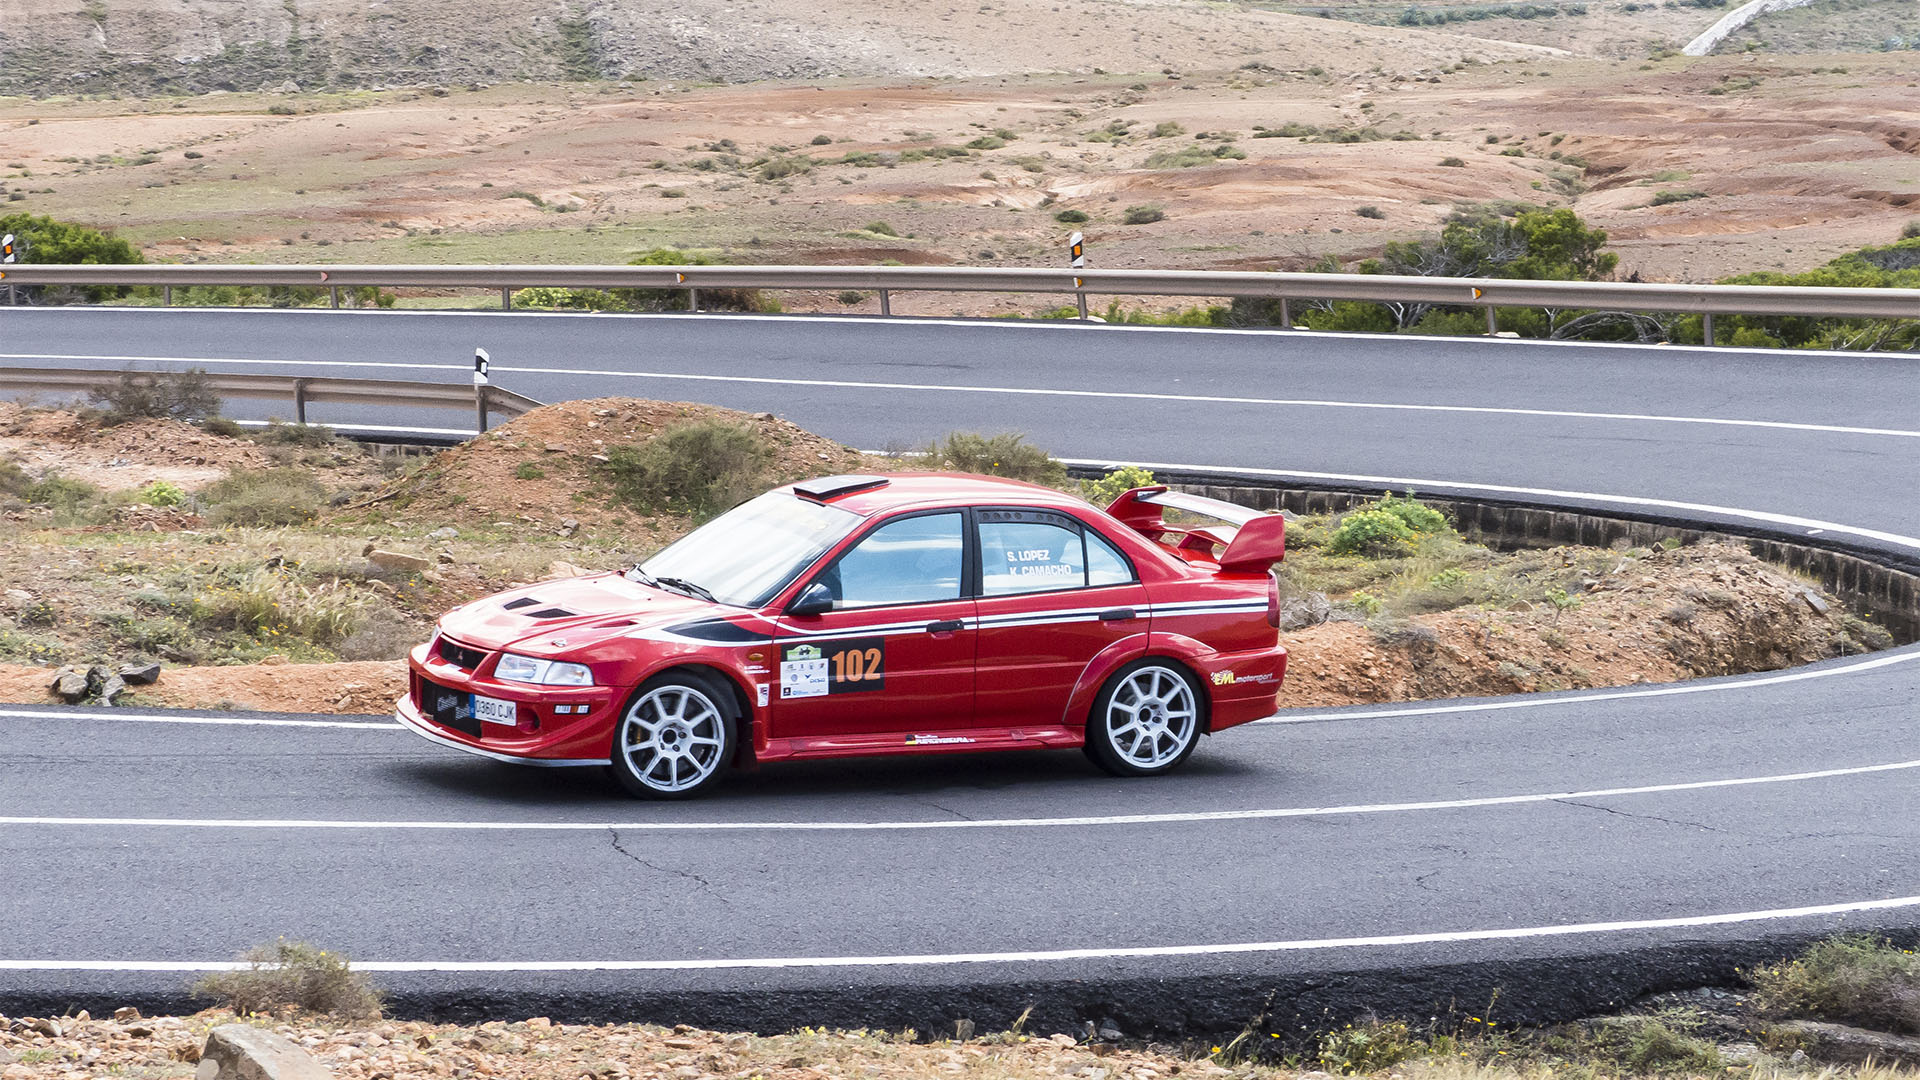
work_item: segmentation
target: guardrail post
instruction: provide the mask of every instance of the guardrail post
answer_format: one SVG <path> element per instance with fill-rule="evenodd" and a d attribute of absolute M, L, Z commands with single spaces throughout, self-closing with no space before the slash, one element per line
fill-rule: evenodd
<path fill-rule="evenodd" d="M 330 307 L 337 310 L 340 306 L 340 294 L 338 286 L 329 286 L 330 302 Z"/>
<path fill-rule="evenodd" d="M 163 287 L 163 306 L 171 306 L 172 292 L 172 285 L 167 285 Z"/>
<path fill-rule="evenodd" d="M 689 288 L 689 311 L 697 313 L 699 309 L 697 288 Z"/>
<path fill-rule="evenodd" d="M 884 317 L 891 315 L 890 304 L 889 291 L 882 288 L 879 292 L 880 314 Z"/>
<path fill-rule="evenodd" d="M 511 310 L 511 298 L 514 290 L 511 288 L 501 288 L 501 302 L 502 310 Z"/>
<path fill-rule="evenodd" d="M 1280 307 L 1280 326 L 1284 329 L 1293 329 L 1293 323 L 1289 298 L 1281 297 L 1279 301 Z"/>
<path fill-rule="evenodd" d="M 1489 304 L 1486 309 L 1487 323 L 1487 332 L 1488 336 L 1492 336 L 1498 333 L 1497 322 L 1497 315 L 1496 308 Z"/>
<path fill-rule="evenodd" d="M 300 425 L 306 425 L 308 421 L 306 412 L 308 379 L 298 378 L 293 381 L 293 391 L 295 422 Z"/>
<path fill-rule="evenodd" d="M 1710 311 L 1703 314 L 1703 344 L 1712 347 L 1715 343 L 1713 315 Z"/>
<path fill-rule="evenodd" d="M 489 386 L 485 384 L 476 384 L 475 389 L 476 421 L 476 430 L 477 434 L 483 434 L 488 430 L 489 412 Z"/>
<path fill-rule="evenodd" d="M 1088 320 L 1088 311 L 1086 297 L 1084 292 L 1076 292 L 1076 299 L 1078 311 L 1078 318 L 1082 321 Z"/>

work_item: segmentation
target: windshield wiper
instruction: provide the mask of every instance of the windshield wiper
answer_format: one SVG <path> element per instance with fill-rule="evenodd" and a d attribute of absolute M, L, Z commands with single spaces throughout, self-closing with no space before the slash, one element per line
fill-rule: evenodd
<path fill-rule="evenodd" d="M 654 587 L 658 584 L 657 580 L 647 573 L 638 563 L 624 571 L 623 576 L 630 580 Z"/>
<path fill-rule="evenodd" d="M 712 603 L 718 602 L 712 593 L 704 587 L 681 578 L 662 576 L 654 579 L 655 584 L 689 594 Z"/>

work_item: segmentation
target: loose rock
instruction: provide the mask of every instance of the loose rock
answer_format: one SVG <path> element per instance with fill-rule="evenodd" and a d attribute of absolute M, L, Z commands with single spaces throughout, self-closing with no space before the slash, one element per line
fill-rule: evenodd
<path fill-rule="evenodd" d="M 400 552 L 376 549 L 366 555 L 370 563 L 381 569 L 399 571 L 422 571 L 432 565 L 431 561 L 423 557 Z"/>
<path fill-rule="evenodd" d="M 161 664 L 151 663 L 142 665 L 130 664 L 122 665 L 117 672 L 117 676 L 129 685 L 150 685 L 157 682 L 161 673 Z"/>
<path fill-rule="evenodd" d="M 227 1024 L 211 1029 L 194 1076 L 196 1080 L 332 1080 L 327 1070 L 290 1040 L 269 1030 L 241 1024 Z"/>

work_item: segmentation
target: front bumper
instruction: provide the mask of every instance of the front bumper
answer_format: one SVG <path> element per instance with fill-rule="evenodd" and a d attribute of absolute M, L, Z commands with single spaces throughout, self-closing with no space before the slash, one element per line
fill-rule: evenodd
<path fill-rule="evenodd" d="M 431 742 L 493 760 L 517 764 L 557 767 L 607 765 L 611 762 L 606 758 L 547 758 L 508 753 L 486 748 L 442 731 L 426 720 L 409 695 L 399 698 L 396 704 L 395 718 L 403 726 Z"/>

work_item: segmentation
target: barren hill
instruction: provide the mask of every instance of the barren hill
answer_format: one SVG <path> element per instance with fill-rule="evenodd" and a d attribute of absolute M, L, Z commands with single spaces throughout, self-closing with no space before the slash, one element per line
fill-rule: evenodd
<path fill-rule="evenodd" d="M 9 0 L 0 27 L 0 92 L 257 90 L 291 82 L 303 89 L 406 83 L 466 83 L 579 78 L 656 79 L 732 82 L 777 78 L 974 76 L 1042 72 L 1221 70 L 1256 62 L 1282 67 L 1324 66 L 1340 70 L 1539 55 L 1541 47 L 1433 34 L 1396 27 L 1364 26 L 1193 0 L 913 0 L 891 4 L 830 0 L 797 5 L 771 0 L 603 0 L 589 3 L 425 0 Z"/>

